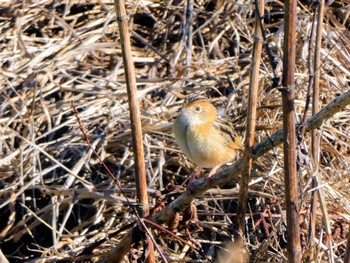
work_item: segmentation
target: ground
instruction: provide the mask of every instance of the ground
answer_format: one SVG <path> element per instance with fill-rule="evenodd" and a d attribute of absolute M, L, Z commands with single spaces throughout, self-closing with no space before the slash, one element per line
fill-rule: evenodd
<path fill-rule="evenodd" d="M 121 48 L 113 1 L 97 0 L 48 1 L 3 1 L 0 6 L 0 84 L 0 250 L 10 262 L 94 261 L 98 259 L 108 261 L 101 253 L 113 250 L 131 227 L 136 218 L 129 205 L 86 142 L 70 103 L 74 101 L 82 125 L 92 145 L 119 181 L 130 202 L 136 204 L 133 153 L 126 86 Z M 249 85 L 249 72 L 253 47 L 255 22 L 255 5 L 250 1 L 194 1 L 192 10 L 190 1 L 140 1 L 127 1 L 128 13 L 141 114 L 149 197 L 151 206 L 161 210 L 185 190 L 186 181 L 195 167 L 183 155 L 176 144 L 171 129 L 172 123 L 185 96 L 192 93 L 207 95 L 224 117 L 232 122 L 238 134 L 244 139 Z M 350 116 L 349 108 L 347 107 L 322 124 L 321 128 L 319 171 L 319 185 L 326 203 L 317 202 L 315 237 L 310 236 L 310 206 L 316 192 L 312 184 L 315 164 L 310 153 L 311 141 L 309 132 L 303 138 L 298 162 L 301 236 L 304 262 L 308 262 L 314 247 L 318 249 L 317 262 L 328 261 L 330 257 L 339 262 L 344 255 L 350 219 Z M 195 243 L 198 249 L 193 249 L 179 240 L 154 228 L 152 235 L 170 262 L 207 262 L 216 259 L 222 248 L 229 247 L 228 251 L 235 251 L 231 244 L 235 230 L 235 215 L 238 195 L 237 182 L 233 181 L 220 189 L 212 189 L 195 200 L 192 206 L 166 226 L 178 236 Z M 245 239 L 250 261 L 286 262 L 286 235 L 285 200 L 282 146 L 278 146 L 255 162 L 249 192 L 249 211 L 247 215 Z M 281 92 L 272 84 L 282 73 L 283 39 L 283 2 L 273 1 L 265 4 L 264 28 L 265 36 L 259 81 L 258 112 L 256 143 L 266 139 L 282 127 Z M 349 90 L 350 62 L 349 2 L 337 0 L 325 7 L 322 31 L 320 89 L 319 101 L 321 109 L 338 96 Z M 299 122 L 310 117 L 312 104 L 307 103 L 314 49 L 314 12 L 317 7 L 316 2 L 299 1 L 298 5 L 295 104 L 295 114 Z M 141 244 L 128 252 L 129 258 L 142 257 L 136 250 L 143 248 Z M 272 55 L 278 65 L 274 71 L 270 59 Z M 329 238 L 333 247 L 329 251 Z M 157 262 L 162 260 L 157 253 Z M 328 225 L 331 233 L 326 234 Z"/>

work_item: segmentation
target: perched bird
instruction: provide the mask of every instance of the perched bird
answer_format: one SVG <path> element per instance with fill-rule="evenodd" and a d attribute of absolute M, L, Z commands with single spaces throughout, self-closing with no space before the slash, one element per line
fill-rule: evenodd
<path fill-rule="evenodd" d="M 189 184 L 193 181 L 196 176 L 200 173 L 201 168 L 212 168 L 206 178 L 210 178 L 221 165 L 234 160 L 236 156 L 237 151 L 243 148 L 242 142 L 235 132 L 231 124 L 219 118 L 216 108 L 205 97 L 197 95 L 190 95 L 185 100 L 184 104 L 180 109 L 180 113 L 174 122 L 173 129 L 176 141 L 187 157 L 194 163 L 199 166 L 198 170 L 192 174 Z"/>

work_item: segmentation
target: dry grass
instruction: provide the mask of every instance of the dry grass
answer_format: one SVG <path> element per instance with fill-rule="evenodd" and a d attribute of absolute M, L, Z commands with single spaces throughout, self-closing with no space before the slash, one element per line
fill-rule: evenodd
<path fill-rule="evenodd" d="M 85 129 L 93 145 L 121 182 L 131 201 L 135 203 L 135 190 L 127 97 L 113 1 L 21 1 L 2 1 L 0 9 L 0 84 L 0 248 L 11 262 L 30 260 L 40 262 L 91 260 L 103 257 L 101 253 L 114 248 L 128 230 L 121 229 L 135 220 L 131 210 L 84 140 L 71 107 L 71 101 L 75 102 Z M 193 41 L 192 52 L 186 52 L 186 1 L 140 1 L 128 2 L 133 39 L 132 48 L 135 62 L 144 131 L 144 141 L 148 182 L 153 206 L 158 200 L 168 204 L 177 194 L 170 185 L 184 185 L 193 167 L 180 153 L 171 132 L 172 119 L 185 94 L 195 92 L 207 94 L 233 121 L 242 137 L 245 123 L 250 62 L 254 27 L 254 6 L 251 1 L 228 2 L 221 6 L 219 1 L 195 1 L 193 17 Z M 320 179 L 331 224 L 333 252 L 329 253 L 322 225 L 321 209 L 317 218 L 318 262 L 328 261 L 331 256 L 338 263 L 343 257 L 350 220 L 350 115 L 349 106 L 322 125 Z M 279 146 L 256 163 L 249 193 L 250 213 L 247 217 L 246 242 L 252 262 L 264 261 L 279 262 L 286 260 L 283 167 L 283 150 Z M 200 249 L 196 251 L 172 237 L 154 231 L 157 241 L 171 262 L 206 262 L 215 258 L 220 248 L 229 247 L 234 231 L 237 191 L 233 182 L 224 189 L 213 189 L 194 202 L 199 220 L 186 221 L 173 229 L 180 236 L 195 243 Z M 321 56 L 321 107 L 349 89 L 350 77 L 350 22 L 349 3 L 337 0 L 326 8 Z M 257 141 L 264 139 L 282 126 L 281 94 L 278 90 L 266 91 L 272 84 L 273 72 L 264 49 L 260 80 Z M 309 38 L 313 12 L 312 7 L 301 1 L 298 6 L 298 45 L 296 77 L 296 115 L 300 120 L 304 113 L 308 80 Z M 308 238 L 311 186 L 310 161 L 300 165 L 300 189 L 303 256 L 306 263 L 309 255 Z M 283 2 L 275 1 L 266 4 L 266 25 L 268 42 L 277 58 L 281 58 L 283 34 Z M 310 139 L 308 133 L 304 141 L 309 146 Z M 186 61 L 192 62 L 186 73 Z M 155 196 L 161 189 L 163 194 L 161 198 Z M 139 254 L 133 249 L 134 257 Z"/>

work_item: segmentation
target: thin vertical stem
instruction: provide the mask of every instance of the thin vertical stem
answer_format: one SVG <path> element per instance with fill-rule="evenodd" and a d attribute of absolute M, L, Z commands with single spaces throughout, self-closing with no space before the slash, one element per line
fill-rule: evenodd
<path fill-rule="evenodd" d="M 322 189 L 318 187 L 318 176 L 320 156 L 320 138 L 321 134 L 319 130 L 316 129 L 312 131 L 312 154 L 314 162 L 314 175 L 315 173 L 313 184 L 314 187 L 317 188 L 318 198 L 319 198 L 323 215 L 323 221 L 327 236 L 328 243 L 330 256 L 330 262 L 334 262 L 334 259 L 332 251 L 331 239 L 331 228 L 330 228 L 328 212 L 326 208 L 326 204 L 323 193 Z M 324 0 L 320 0 L 319 3 L 317 23 L 316 41 L 315 46 L 314 69 L 313 96 L 312 113 L 314 116 L 319 110 L 319 96 L 320 92 L 319 88 L 320 78 L 320 71 L 321 61 L 320 57 L 322 41 L 322 33 L 323 25 L 324 9 L 325 5 Z"/>
<path fill-rule="evenodd" d="M 192 33 L 193 15 L 193 0 L 187 0 L 188 2 L 188 10 L 187 15 L 188 13 L 187 26 L 187 40 L 186 59 L 186 66 L 187 70 L 185 71 L 189 71 L 188 70 L 191 65 L 192 51 Z"/>
<path fill-rule="evenodd" d="M 284 40 L 283 75 L 282 82 L 283 86 L 282 90 L 283 110 L 283 123 L 284 145 L 284 159 L 285 181 L 286 203 L 287 225 L 287 236 L 288 262 L 301 262 L 301 250 L 300 239 L 299 218 L 298 183 L 296 164 L 296 137 L 294 105 L 294 86 L 295 68 L 296 46 L 296 12 L 297 0 L 285 0 L 285 25 Z"/>
<path fill-rule="evenodd" d="M 317 22 L 317 28 L 315 48 L 314 65 L 314 70 L 313 68 L 314 76 L 313 87 L 313 91 L 312 102 L 313 100 L 312 109 L 312 115 L 316 114 L 319 110 L 319 92 L 320 70 L 320 52 L 322 37 L 322 26 L 323 18 L 324 0 L 319 1 L 319 12 Z M 319 155 L 319 130 L 316 129 L 312 131 L 312 154 L 314 161 L 315 171 L 318 171 Z"/>
<path fill-rule="evenodd" d="M 144 212 L 148 215 L 148 202 L 146 178 L 144 158 L 144 153 L 142 137 L 142 130 L 140 118 L 139 105 L 137 97 L 137 93 L 136 80 L 132 55 L 131 50 L 130 38 L 128 26 L 128 17 L 126 13 L 124 0 L 115 0 L 115 4 L 117 15 L 118 24 L 120 32 L 122 50 L 124 66 L 129 103 L 130 119 L 133 143 L 133 148 L 135 156 L 135 166 L 136 180 L 137 192 L 139 201 L 144 208 Z"/>
<path fill-rule="evenodd" d="M 308 91 L 307 95 L 305 108 L 304 112 L 303 121 L 305 123 L 307 116 L 307 112 L 309 108 L 309 104 L 311 100 L 311 94 L 313 94 L 313 100 L 316 95 L 315 91 L 311 92 L 311 88 L 316 89 L 314 88 L 315 68 L 316 68 L 314 64 L 315 60 L 315 54 L 317 51 L 313 45 L 315 22 L 317 13 L 315 8 L 315 12 L 313 16 L 313 20 L 312 29 L 310 33 L 309 56 L 309 73 L 310 77 L 309 78 Z M 310 259 L 311 262 L 315 262 L 317 252 L 315 249 L 315 241 L 316 221 L 318 196 L 315 190 L 312 193 L 310 210 L 309 231 L 309 237 Z M 313 130 L 311 133 L 311 145 L 312 143 L 311 150 L 312 158 L 314 163 L 318 162 L 318 156 L 317 152 L 314 152 L 314 148 L 313 144 L 315 139 L 314 132 Z M 317 177 L 316 173 L 312 181 L 312 190 L 317 188 Z M 302 138 L 304 138 L 305 134 L 305 130 L 303 130 Z M 313 166 L 316 172 L 318 168 L 314 165 Z M 312 54 L 314 54 L 313 61 L 312 58 Z M 312 52 L 314 49 L 314 53 Z"/>
<path fill-rule="evenodd" d="M 128 17 L 126 13 L 125 4 L 124 0 L 114 0 L 120 36 L 124 66 L 128 97 L 130 116 L 131 129 L 132 133 L 133 147 L 135 162 L 135 177 L 138 199 L 141 205 L 142 217 L 149 215 L 149 209 L 147 189 L 146 175 L 144 157 L 144 152 L 142 136 L 142 129 L 140 117 L 139 105 L 137 97 L 137 92 L 135 72 L 134 67 L 131 49 L 129 28 L 128 27 Z M 155 262 L 154 255 L 153 244 L 148 238 L 148 255 L 145 262 Z"/>
<path fill-rule="evenodd" d="M 257 115 L 257 98 L 259 82 L 259 76 L 260 64 L 263 40 L 262 32 L 263 28 L 263 21 L 262 21 L 264 13 L 264 0 L 256 0 L 256 15 L 253 50 L 250 75 L 250 82 L 248 102 L 247 123 L 247 127 L 245 145 L 244 165 L 245 169 L 240 180 L 240 189 L 237 213 L 238 236 L 237 237 L 242 247 L 243 242 L 245 223 L 245 214 L 247 206 L 248 194 L 248 185 L 250 178 L 253 163 L 252 154 L 252 148 L 255 141 L 254 134 L 255 136 L 255 131 Z"/>
<path fill-rule="evenodd" d="M 344 259 L 344 263 L 350 263 L 350 233 L 349 231 L 347 241 L 347 245 L 345 254 Z M 349 225 L 350 227 L 350 224 Z"/>

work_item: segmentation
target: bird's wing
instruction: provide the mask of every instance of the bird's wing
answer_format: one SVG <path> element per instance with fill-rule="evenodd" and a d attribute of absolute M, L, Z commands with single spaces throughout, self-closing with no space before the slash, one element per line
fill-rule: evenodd
<path fill-rule="evenodd" d="M 231 144 L 235 149 L 243 149 L 243 145 L 239 137 L 235 131 L 231 123 L 221 119 L 217 119 L 219 120 L 215 122 L 214 125 L 215 128 L 219 129 L 225 139 L 226 139 L 227 143 Z"/>

